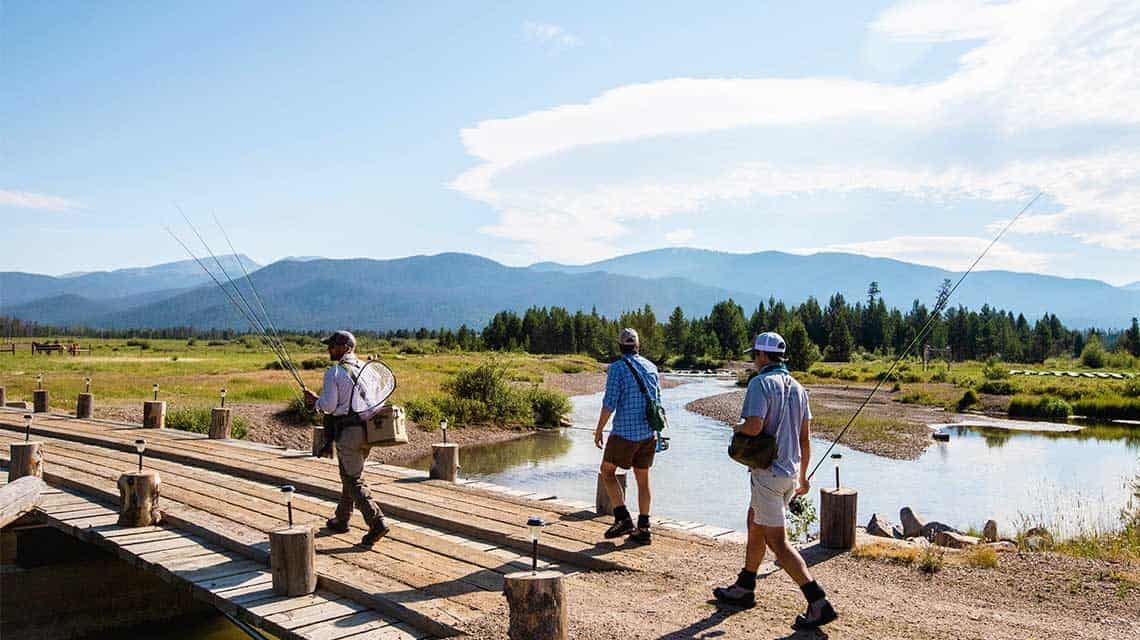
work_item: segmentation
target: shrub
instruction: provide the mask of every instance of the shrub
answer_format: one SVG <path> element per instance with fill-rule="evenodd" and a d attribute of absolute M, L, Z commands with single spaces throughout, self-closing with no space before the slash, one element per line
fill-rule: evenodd
<path fill-rule="evenodd" d="M 1072 406 L 1063 399 L 1052 396 L 1013 396 L 1010 401 L 1007 414 L 1014 417 L 1037 417 L 1064 420 L 1073 414 Z"/>
<path fill-rule="evenodd" d="M 980 404 L 979 398 L 976 392 L 972 389 L 967 389 L 958 401 L 956 406 L 958 411 L 963 411 L 969 408 Z"/>
<path fill-rule="evenodd" d="M 848 369 L 841 369 L 836 372 L 836 377 L 842 380 L 849 381 L 857 381 L 859 377 L 858 373 L 852 370 Z"/>
<path fill-rule="evenodd" d="M 315 409 L 310 409 L 300 398 L 293 398 L 282 413 L 285 417 L 294 421 L 300 424 L 315 425 L 320 424 L 320 417 L 318 413 Z"/>
<path fill-rule="evenodd" d="M 924 546 L 917 559 L 917 568 L 922 572 L 928 574 L 935 574 L 943 568 L 945 561 L 945 550 L 941 547 L 931 544 Z"/>
<path fill-rule="evenodd" d="M 273 360 L 269 362 L 263 367 L 267 370 L 282 370 L 283 366 L 279 360 Z"/>
<path fill-rule="evenodd" d="M 834 373 L 831 369 L 824 367 L 814 367 L 808 372 L 811 374 L 819 378 L 827 379 L 833 377 Z"/>
<path fill-rule="evenodd" d="M 1092 418 L 1104 420 L 1125 419 L 1133 419 L 1140 418 L 1140 398 L 1128 398 L 1112 395 L 1105 395 L 1079 399 L 1072 403 L 1072 411 L 1077 414 Z"/>
<path fill-rule="evenodd" d="M 209 340 L 206 345 L 210 347 L 219 346 L 224 346 L 228 344 L 228 341 L 224 340 Z"/>
<path fill-rule="evenodd" d="M 997 361 L 991 358 L 987 361 L 982 370 L 983 375 L 986 380 L 1002 380 L 1008 378 L 1009 376 L 1008 370 Z"/>
<path fill-rule="evenodd" d="M 436 429 L 443 418 L 443 414 L 438 405 L 440 398 L 429 398 L 427 399 L 417 399 L 409 400 L 403 404 L 407 412 L 407 417 L 422 428 L 429 431 Z"/>
<path fill-rule="evenodd" d="M 151 346 L 150 343 L 144 340 L 132 339 L 126 340 L 126 345 L 132 347 L 137 347 L 141 350 L 145 350 L 150 349 Z"/>
<path fill-rule="evenodd" d="M 558 365 L 558 369 L 563 373 L 568 374 L 574 374 L 583 372 L 587 370 L 585 366 L 577 363 L 562 363 Z"/>
<path fill-rule="evenodd" d="M 167 414 L 166 421 L 166 427 L 203 434 L 208 433 L 211 422 L 212 410 L 207 407 L 196 407 L 174 409 Z M 249 429 L 249 423 L 244 417 L 235 415 L 232 422 L 231 437 L 238 439 L 245 439 Z"/>
<path fill-rule="evenodd" d="M 1013 395 L 1016 391 L 1015 387 L 1009 381 L 1003 380 L 991 380 L 984 381 L 977 391 L 983 393 L 997 395 Z"/>
<path fill-rule="evenodd" d="M 1081 353 L 1080 358 L 1082 365 L 1086 367 L 1098 369 L 1105 366 L 1106 353 L 1101 343 L 1099 338 L 1096 334 L 1092 334 Z"/>
<path fill-rule="evenodd" d="M 1135 378 L 1137 379 L 1128 380 L 1124 385 L 1122 392 L 1124 396 L 1133 398 L 1140 397 L 1140 378 Z"/>
<path fill-rule="evenodd" d="M 197 341 L 194 337 L 192 337 L 187 340 L 186 346 L 191 347 L 195 346 Z"/>
<path fill-rule="evenodd" d="M 305 359 L 300 362 L 301 369 L 306 370 L 322 369 L 332 364 L 328 359 L 320 358 L 311 358 L 309 359 Z"/>
<path fill-rule="evenodd" d="M 535 387 L 526 392 L 527 397 L 531 404 L 535 423 L 538 426 L 558 426 L 564 417 L 568 415 L 572 408 L 570 401 L 566 395 L 557 391 Z"/>
<path fill-rule="evenodd" d="M 965 562 L 970 566 L 978 568 L 995 568 L 998 563 L 998 559 L 996 551 L 991 547 L 981 545 L 977 545 L 966 550 L 963 555 Z"/>
<path fill-rule="evenodd" d="M 940 369 L 932 374 L 930 378 L 930 382 L 946 382 L 948 378 L 948 375 L 946 371 Z"/>
<path fill-rule="evenodd" d="M 897 392 L 901 391 L 902 388 L 900 383 L 899 382 L 895 382 L 892 387 L 891 390 L 893 392 Z"/>
<path fill-rule="evenodd" d="M 899 402 L 905 404 L 934 404 L 933 398 L 928 393 L 917 391 L 913 391 L 905 394 L 899 399 Z"/>

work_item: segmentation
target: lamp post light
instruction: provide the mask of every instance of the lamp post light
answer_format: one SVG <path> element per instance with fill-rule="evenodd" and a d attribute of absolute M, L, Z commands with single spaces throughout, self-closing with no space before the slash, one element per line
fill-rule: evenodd
<path fill-rule="evenodd" d="M 135 442 L 135 447 L 139 457 L 139 461 L 138 466 L 139 473 L 141 473 L 143 469 L 143 456 L 145 449 L 146 445 L 146 441 L 143 439 L 136 439 Z"/>
<path fill-rule="evenodd" d="M 220 391 L 220 407 L 224 408 L 225 399 L 226 397 L 227 391 L 224 387 Z"/>
<path fill-rule="evenodd" d="M 86 393 L 90 393 L 91 389 L 91 378 L 86 376 L 85 381 L 85 391 Z"/>
<path fill-rule="evenodd" d="M 33 417 L 31 414 L 24 414 L 25 430 L 25 442 L 28 442 L 30 439 L 30 430 L 32 425 Z"/>
<path fill-rule="evenodd" d="M 444 418 L 440 423 L 440 427 L 442 431 L 443 441 L 444 444 L 447 444 L 447 439 L 448 421 Z"/>
<path fill-rule="evenodd" d="M 830 457 L 835 461 L 835 469 L 836 489 L 840 489 L 840 470 L 839 465 L 842 458 L 842 454 L 837 453 L 833 453 Z"/>
<path fill-rule="evenodd" d="M 154 396 L 154 400 L 157 401 L 158 399 L 159 385 L 160 384 L 156 383 L 152 385 L 152 388 Z"/>
<path fill-rule="evenodd" d="M 295 490 L 294 485 L 285 485 L 280 487 L 280 491 L 285 495 L 288 513 L 288 523 L 291 528 L 293 525 L 293 518 L 292 501 Z"/>
<path fill-rule="evenodd" d="M 543 527 L 546 526 L 546 522 L 537 516 L 531 516 L 526 523 L 529 531 L 529 535 L 532 543 L 532 574 L 537 573 L 537 555 L 538 541 Z"/>

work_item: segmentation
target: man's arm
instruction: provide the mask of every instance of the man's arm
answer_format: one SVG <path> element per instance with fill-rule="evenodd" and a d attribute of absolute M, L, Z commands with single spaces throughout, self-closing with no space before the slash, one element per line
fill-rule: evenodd
<path fill-rule="evenodd" d="M 612 363 L 607 369 L 606 386 L 598 421 L 594 434 L 594 441 L 597 448 L 602 448 L 603 429 L 615 411 L 622 395 L 621 374 L 616 363 Z"/>
<path fill-rule="evenodd" d="M 594 434 L 594 441 L 597 448 L 602 448 L 603 434 L 603 430 L 613 413 L 612 409 L 603 406 L 601 410 L 596 428 Z"/>
<path fill-rule="evenodd" d="M 811 458 L 810 429 L 810 417 L 805 417 L 801 423 L 800 434 L 801 458 L 799 474 L 799 486 L 796 491 L 796 495 L 805 495 L 810 489 L 810 483 L 807 476 Z"/>
<path fill-rule="evenodd" d="M 744 418 L 744 421 L 734 426 L 734 431 L 750 436 L 755 436 L 760 434 L 763 429 L 763 417 L 759 416 L 751 416 Z"/>
<path fill-rule="evenodd" d="M 756 378 L 749 383 L 742 406 L 741 415 L 743 422 L 734 426 L 734 431 L 750 436 L 757 436 L 763 431 L 764 423 L 767 413 L 767 399 Z"/>
<path fill-rule="evenodd" d="M 336 373 L 337 367 L 333 366 L 326 370 L 323 380 L 322 391 L 315 403 L 316 408 L 327 414 L 331 414 L 336 410 L 339 401 L 336 380 Z"/>

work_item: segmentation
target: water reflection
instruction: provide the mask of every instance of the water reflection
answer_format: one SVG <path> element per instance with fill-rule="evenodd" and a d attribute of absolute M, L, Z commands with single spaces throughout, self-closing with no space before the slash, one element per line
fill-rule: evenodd
<path fill-rule="evenodd" d="M 1070 440 L 1079 441 L 1094 440 L 1104 442 L 1118 442 L 1130 449 L 1140 449 L 1140 429 L 1111 424 L 1089 423 L 1080 431 L 1032 431 L 1003 429 L 989 426 L 969 425 L 959 425 L 941 428 L 941 431 L 950 433 L 960 437 L 976 434 L 982 437 L 989 447 L 1001 447 L 1016 438 L 1044 438 L 1054 440 Z"/>
<path fill-rule="evenodd" d="M 474 477 L 500 473 L 517 466 L 538 463 L 564 455 L 571 449 L 572 441 L 563 430 L 546 430 L 524 438 L 505 442 L 463 447 L 460 462 L 464 477 Z M 411 464 L 413 468 L 427 470 L 430 466 L 430 457 L 424 457 Z"/>

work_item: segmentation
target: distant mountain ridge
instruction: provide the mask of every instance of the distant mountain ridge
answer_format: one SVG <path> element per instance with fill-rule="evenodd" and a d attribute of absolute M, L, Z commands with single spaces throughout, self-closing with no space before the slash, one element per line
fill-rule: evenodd
<path fill-rule="evenodd" d="M 851 302 L 865 298 L 868 282 L 877 281 L 887 304 L 907 310 L 915 298 L 932 307 L 939 283 L 958 274 L 937 268 L 852 254 L 826 253 L 807 256 L 774 252 L 737 254 L 671 247 L 584 265 L 541 264 L 513 268 L 472 254 L 450 253 L 385 260 L 304 258 L 285 259 L 259 269 L 250 261 L 245 264 L 276 324 L 281 328 L 318 330 L 339 327 L 380 330 L 425 327 L 480 327 L 502 309 L 521 311 L 530 306 L 564 306 L 572 311 L 596 309 L 609 317 L 650 304 L 662 322 L 676 305 L 689 316 L 707 314 L 715 302 L 732 297 L 748 311 L 771 296 L 794 305 L 813 295 L 823 304 L 837 290 Z M 0 273 L 0 314 L 49 324 L 100 327 L 146 327 L 249 328 L 247 323 L 193 261 L 144 269 L 92 273 L 66 278 L 16 272 Z M 1071 327 L 1123 328 L 1140 312 L 1140 289 L 1129 290 L 1097 281 L 998 271 L 972 273 L 951 302 L 975 309 L 987 304 L 1035 319 L 1048 310 Z M 226 268 L 234 278 L 241 272 L 231 255 Z M 161 281 L 174 286 L 154 288 Z"/>

